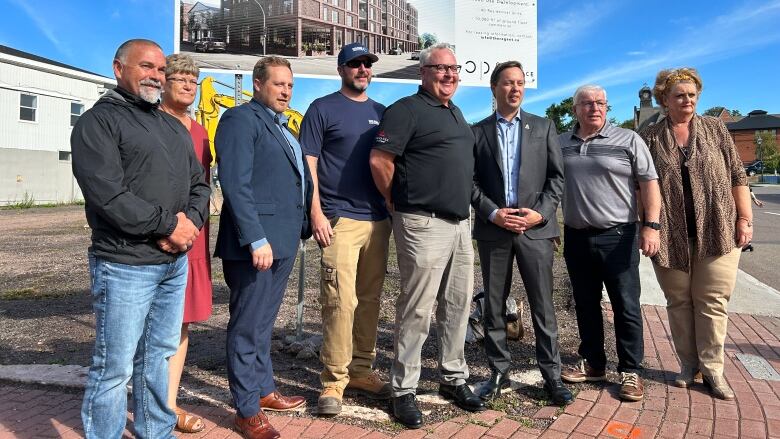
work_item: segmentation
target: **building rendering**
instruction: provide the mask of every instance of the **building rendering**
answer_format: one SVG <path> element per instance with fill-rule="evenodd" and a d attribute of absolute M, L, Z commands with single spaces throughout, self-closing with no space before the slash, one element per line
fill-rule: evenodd
<path fill-rule="evenodd" d="M 51 203 L 65 203 L 82 200 L 83 196 L 72 174 L 70 144 L 71 129 L 83 112 L 90 108 L 106 90 L 116 86 L 115 80 L 71 66 L 8 47 L 0 45 L 0 130 L 3 134 L 0 138 L 0 205 L 28 202 L 32 204 Z"/>
<path fill-rule="evenodd" d="M 219 31 L 214 30 L 213 36 L 224 39 L 230 52 L 260 53 L 292 56 L 335 55 L 342 45 L 354 42 L 362 42 L 374 53 L 396 53 L 419 50 L 417 9 L 405 0 L 222 0 Z"/>

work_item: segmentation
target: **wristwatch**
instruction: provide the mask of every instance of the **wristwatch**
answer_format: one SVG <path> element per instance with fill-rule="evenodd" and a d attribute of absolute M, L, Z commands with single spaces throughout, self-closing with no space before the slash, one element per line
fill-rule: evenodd
<path fill-rule="evenodd" d="M 645 221 L 643 222 L 643 226 L 648 227 L 655 230 L 661 230 L 662 227 L 660 223 L 657 222 Z"/>

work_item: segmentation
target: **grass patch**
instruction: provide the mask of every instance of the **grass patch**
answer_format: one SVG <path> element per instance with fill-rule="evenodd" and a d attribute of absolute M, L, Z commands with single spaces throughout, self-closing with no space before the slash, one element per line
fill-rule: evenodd
<path fill-rule="evenodd" d="M 35 206 L 35 201 L 34 196 L 30 195 L 26 190 L 23 197 L 21 201 L 14 201 L 13 203 L 9 203 L 6 207 L 9 209 L 28 209 Z"/>
<path fill-rule="evenodd" d="M 34 298 L 37 294 L 37 290 L 34 288 L 28 287 L 26 288 L 14 289 L 3 291 L 0 295 L 0 299 L 9 300 L 17 300 Z"/>

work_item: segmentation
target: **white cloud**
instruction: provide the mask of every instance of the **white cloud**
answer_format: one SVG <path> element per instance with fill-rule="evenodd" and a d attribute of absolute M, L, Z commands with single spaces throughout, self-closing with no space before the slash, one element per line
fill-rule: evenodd
<path fill-rule="evenodd" d="M 628 57 L 629 56 L 642 56 L 647 54 L 647 52 L 643 51 L 631 51 L 627 52 Z"/>
<path fill-rule="evenodd" d="M 21 9 L 36 26 L 41 33 L 58 49 L 60 53 L 69 57 L 71 53 L 70 49 L 61 41 L 56 37 L 51 27 L 41 15 L 41 9 L 35 9 L 27 2 L 23 0 L 11 0 L 11 2 Z"/>
<path fill-rule="evenodd" d="M 556 19 L 545 22 L 538 31 L 538 43 L 537 47 L 539 56 L 548 56 L 569 48 L 572 42 L 579 40 L 597 23 L 612 12 L 612 8 L 608 1 L 597 5 L 593 4 L 577 5 L 572 9 L 562 14 L 558 14 Z"/>
<path fill-rule="evenodd" d="M 596 83 L 606 87 L 633 82 L 638 79 L 652 77 L 659 69 L 684 65 L 699 65 L 747 52 L 752 48 L 765 46 L 780 41 L 780 29 L 776 24 L 780 18 L 780 0 L 773 0 L 759 4 L 740 4 L 730 11 L 707 22 L 698 24 L 696 32 L 658 45 L 654 56 L 641 55 L 637 59 L 606 67 L 575 79 L 567 83 L 528 98 L 523 103 L 527 105 L 537 102 L 544 102 L 570 95 L 581 84 Z"/>

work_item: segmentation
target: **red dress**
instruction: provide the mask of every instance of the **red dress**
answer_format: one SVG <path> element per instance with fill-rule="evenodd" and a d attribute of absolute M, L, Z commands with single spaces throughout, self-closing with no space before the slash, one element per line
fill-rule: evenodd
<path fill-rule="evenodd" d="M 186 288 L 183 323 L 206 321 L 210 316 L 212 311 L 212 291 L 211 264 L 209 252 L 209 227 L 207 219 L 196 240 L 188 253 L 188 280 Z M 212 159 L 207 132 L 200 124 L 193 120 L 191 124 L 190 133 L 192 138 L 195 154 L 198 160 L 204 167 L 206 182 L 210 182 L 210 166 Z"/>

